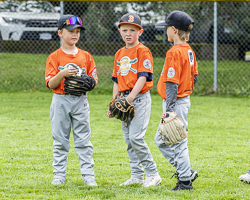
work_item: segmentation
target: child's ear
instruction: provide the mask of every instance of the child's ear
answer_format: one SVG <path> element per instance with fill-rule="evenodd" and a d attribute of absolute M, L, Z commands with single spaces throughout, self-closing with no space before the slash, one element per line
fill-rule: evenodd
<path fill-rule="evenodd" d="M 140 29 L 139 32 L 139 36 L 141 36 L 144 30 L 142 29 Z"/>
<path fill-rule="evenodd" d="M 173 26 L 172 26 L 174 33 L 178 33 L 178 29 L 177 29 Z"/>
<path fill-rule="evenodd" d="M 58 36 L 61 37 L 62 35 L 63 30 L 61 29 L 59 30 L 58 31 Z"/>

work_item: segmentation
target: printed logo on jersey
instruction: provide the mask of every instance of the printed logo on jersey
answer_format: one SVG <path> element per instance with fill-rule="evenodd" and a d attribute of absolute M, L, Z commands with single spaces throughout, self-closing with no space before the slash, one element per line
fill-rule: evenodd
<path fill-rule="evenodd" d="M 93 78 L 97 78 L 97 72 L 96 68 L 95 68 L 92 73 Z"/>
<path fill-rule="evenodd" d="M 143 65 L 146 69 L 150 69 L 152 67 L 151 63 L 149 59 L 146 59 L 143 61 Z"/>
<path fill-rule="evenodd" d="M 170 67 L 168 70 L 167 78 L 168 77 L 169 78 L 173 78 L 175 75 L 175 71 L 173 67 Z"/>
<path fill-rule="evenodd" d="M 132 71 L 135 75 L 137 72 L 137 70 L 132 68 L 132 64 L 134 64 L 138 62 L 138 59 L 136 58 L 132 60 L 127 56 L 124 57 L 120 59 L 122 60 L 118 61 L 117 62 L 117 66 L 119 66 L 119 69 L 117 73 L 118 76 L 120 72 L 121 74 L 121 76 L 125 76 L 130 72 L 128 71 Z"/>
<path fill-rule="evenodd" d="M 134 16 L 132 15 L 127 16 L 129 17 L 128 22 L 134 22 Z"/>

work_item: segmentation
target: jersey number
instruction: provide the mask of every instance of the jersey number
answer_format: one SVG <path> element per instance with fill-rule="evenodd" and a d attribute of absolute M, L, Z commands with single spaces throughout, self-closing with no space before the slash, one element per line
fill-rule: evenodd
<path fill-rule="evenodd" d="M 193 53 L 189 48 L 188 52 L 189 62 L 190 62 L 190 66 L 193 66 L 194 64 L 194 57 Z"/>

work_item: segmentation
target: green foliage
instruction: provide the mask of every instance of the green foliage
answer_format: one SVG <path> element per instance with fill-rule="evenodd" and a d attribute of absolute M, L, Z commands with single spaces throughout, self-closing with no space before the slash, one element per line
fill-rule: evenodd
<path fill-rule="evenodd" d="M 88 23 L 85 25 L 86 31 L 86 37 L 87 41 L 96 41 L 99 37 L 100 41 L 108 41 L 109 38 L 112 33 L 112 29 L 114 25 L 117 20 L 117 18 L 114 11 L 114 7 L 115 7 L 113 2 L 91 2 L 88 7 L 86 14 L 84 12 L 84 17 Z"/>
<path fill-rule="evenodd" d="M 96 180 L 99 186 L 94 188 L 84 185 L 80 172 L 78 157 L 74 149 L 73 135 L 70 139 L 71 148 L 68 157 L 67 176 L 65 184 L 61 186 L 52 186 L 53 172 L 52 161 L 53 141 L 51 136 L 49 110 L 52 96 L 52 92 L 34 92 L 1 93 L 0 98 L 0 172 L 1 176 L 0 189 L 0 199 L 93 199 L 97 200 L 106 199 L 118 200 L 123 199 L 147 200 L 164 199 L 209 199 L 213 200 L 226 199 L 250 199 L 249 189 L 250 185 L 239 181 L 239 176 L 248 172 L 250 166 L 248 161 L 250 141 L 249 129 L 250 117 L 250 103 L 249 98 L 234 98 L 218 96 L 201 97 L 197 96 L 191 96 L 191 108 L 188 119 L 189 123 L 189 152 L 192 168 L 198 171 L 199 177 L 193 184 L 195 190 L 174 192 L 170 191 L 175 185 L 177 179 L 171 177 L 175 171 L 159 151 L 154 141 L 155 135 L 162 111 L 161 105 L 162 99 L 157 95 L 152 95 L 152 108 L 151 117 L 145 139 L 152 153 L 163 181 L 161 185 L 147 189 L 137 185 L 125 187 L 117 186 L 130 177 L 130 166 L 126 151 L 126 145 L 123 138 L 120 121 L 106 118 L 107 105 L 111 99 L 111 95 L 95 95 L 91 93 L 88 96 L 90 107 L 92 137 L 91 141 L 94 147 L 94 155 Z"/>

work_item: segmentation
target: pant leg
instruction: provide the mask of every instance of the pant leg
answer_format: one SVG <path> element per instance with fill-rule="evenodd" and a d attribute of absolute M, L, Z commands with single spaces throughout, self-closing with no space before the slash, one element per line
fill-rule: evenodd
<path fill-rule="evenodd" d="M 82 95 L 84 96 L 76 97 L 75 99 L 74 106 L 70 115 L 71 115 L 72 119 L 73 137 L 74 137 L 75 149 L 77 153 L 79 158 L 81 174 L 84 176 L 94 176 L 94 172 L 93 168 L 94 164 L 93 157 L 93 146 L 91 142 L 90 141 L 91 134 L 90 123 L 90 112 L 88 100 L 86 95 Z"/>
<path fill-rule="evenodd" d="M 163 155 L 168 161 L 172 166 L 175 166 L 174 155 L 174 151 L 173 153 L 169 146 L 165 144 L 163 140 L 161 139 L 159 131 L 159 128 L 158 128 L 155 136 L 155 140 L 156 144 Z M 163 113 L 167 112 L 166 111 L 166 100 L 163 100 L 162 103 Z"/>
<path fill-rule="evenodd" d="M 176 167 L 176 171 L 178 172 L 180 181 L 185 181 L 190 180 L 190 174 L 191 176 L 190 167 L 190 161 L 188 151 L 187 142 L 187 138 L 176 144 L 172 145 L 167 145 L 162 141 L 159 133 L 159 128 L 156 133 L 155 140 L 156 143 L 159 149 L 162 153 L 165 158 L 169 161 L 172 166 Z M 190 96 L 178 99 L 177 100 L 175 106 L 175 112 L 177 113 L 177 117 L 183 118 L 182 119 L 186 128 L 186 130 L 188 130 L 188 126 L 187 117 L 190 107 Z M 167 101 L 163 100 L 163 113 L 167 112 L 166 111 L 166 102 Z"/>
<path fill-rule="evenodd" d="M 191 173 L 190 168 L 191 170 L 190 161 L 187 144 L 188 142 L 187 138 L 185 138 L 185 139 L 180 142 L 176 143 L 178 144 L 169 145 L 173 153 L 174 151 L 174 158 L 176 170 L 178 174 L 179 180 L 183 181 L 187 181 L 190 180 Z"/>
<path fill-rule="evenodd" d="M 128 152 L 130 159 L 130 163 L 132 163 L 133 164 L 132 169 L 132 174 L 135 173 L 139 172 L 139 170 L 133 172 L 133 167 L 136 167 L 138 169 L 138 165 L 136 166 L 136 163 L 140 162 L 143 167 L 145 168 L 145 172 L 147 175 L 150 174 L 154 174 L 158 173 L 156 164 L 153 159 L 153 157 L 147 144 L 144 139 L 145 134 L 147 129 L 150 117 L 151 109 L 151 97 L 149 92 L 145 92 L 147 93 L 139 93 L 135 99 L 133 103 L 135 106 L 135 116 L 131 122 L 127 123 L 128 128 L 127 137 L 125 140 L 129 145 L 128 146 L 130 149 Z M 140 173 L 142 172 L 141 170 Z"/>
<path fill-rule="evenodd" d="M 52 165 L 54 168 L 53 174 L 55 174 L 55 178 L 65 178 L 66 174 L 67 159 L 67 155 L 69 151 L 70 147 L 70 142 L 69 142 L 71 127 L 71 119 L 69 115 L 69 114 L 71 107 L 70 103 L 65 99 L 65 95 L 63 95 L 53 94 L 52 103 L 51 102 L 50 112 L 51 126 L 52 136 L 54 140 L 53 145 L 53 158 L 54 160 Z"/>
<path fill-rule="evenodd" d="M 140 179 L 143 178 L 144 174 L 144 170 L 141 163 L 136 154 L 134 150 L 130 141 L 129 134 L 129 123 L 126 123 L 122 122 L 122 126 L 123 136 L 125 141 L 127 145 L 127 153 L 129 158 L 129 162 L 131 166 L 131 177 L 134 178 Z"/>
<path fill-rule="evenodd" d="M 163 155 L 174 168 L 176 164 L 175 161 L 174 157 L 174 153 L 171 149 L 170 146 L 166 145 L 162 139 L 161 138 L 159 133 L 159 129 L 158 128 L 155 136 L 155 140 L 156 144 Z"/>
<path fill-rule="evenodd" d="M 174 111 L 177 113 L 177 117 L 180 117 L 183 121 L 184 125 L 186 128 L 187 134 L 188 132 L 188 122 L 187 117 L 191 106 L 190 97 L 191 96 L 186 96 L 188 97 L 185 97 L 177 99 Z"/>
<path fill-rule="evenodd" d="M 187 144 L 188 142 L 187 138 L 178 143 L 175 145 L 171 145 L 174 146 L 175 158 L 175 162 L 177 163 L 176 168 L 176 169 L 179 174 L 179 178 L 181 181 L 185 181 L 190 180 L 191 173 L 190 171 L 191 167 L 190 165 L 190 161 Z M 191 96 L 186 96 L 188 97 L 185 97 L 177 99 L 174 112 L 175 111 L 177 113 L 177 117 L 180 117 L 183 121 L 184 125 L 186 128 L 187 134 L 188 132 L 188 122 L 187 117 L 191 106 L 190 97 Z"/>

